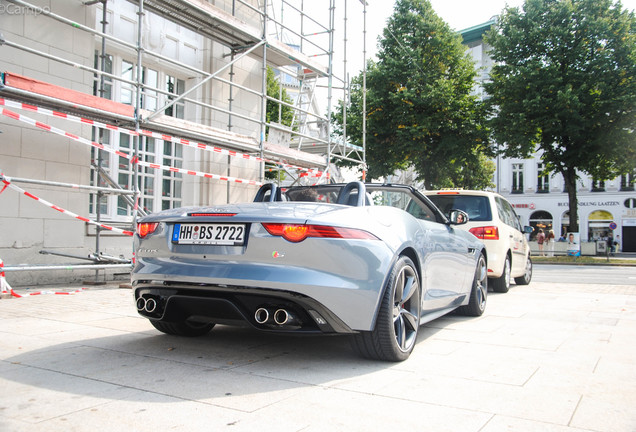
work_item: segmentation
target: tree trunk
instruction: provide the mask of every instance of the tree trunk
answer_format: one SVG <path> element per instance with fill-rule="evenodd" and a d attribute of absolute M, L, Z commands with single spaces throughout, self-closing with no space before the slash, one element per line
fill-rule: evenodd
<path fill-rule="evenodd" d="M 565 169 L 562 173 L 564 179 L 567 186 L 569 209 L 569 232 L 579 232 L 578 215 L 578 205 L 577 190 L 576 186 L 577 180 L 576 169 Z"/>

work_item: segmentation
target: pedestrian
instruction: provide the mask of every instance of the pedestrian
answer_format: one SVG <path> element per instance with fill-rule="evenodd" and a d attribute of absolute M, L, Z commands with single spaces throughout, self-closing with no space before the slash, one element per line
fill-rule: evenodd
<path fill-rule="evenodd" d="M 614 256 L 616 242 L 615 242 L 613 237 L 613 233 L 610 232 L 607 237 L 607 250 L 610 256 Z"/>
<path fill-rule="evenodd" d="M 555 235 L 553 230 L 551 228 L 548 233 L 545 240 L 547 247 L 548 251 L 548 255 L 549 257 L 553 257 L 554 255 L 554 251 Z"/>
<path fill-rule="evenodd" d="M 537 237 L 537 241 L 540 255 L 545 257 L 544 250 L 544 244 L 546 237 L 544 233 L 543 229 L 539 229 L 539 231 Z"/>

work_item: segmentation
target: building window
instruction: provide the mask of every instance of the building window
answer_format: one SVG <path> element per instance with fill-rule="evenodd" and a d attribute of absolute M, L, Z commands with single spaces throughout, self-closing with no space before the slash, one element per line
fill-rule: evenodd
<path fill-rule="evenodd" d="M 120 84 L 120 102 L 125 104 L 134 105 L 133 90 L 133 85 L 130 83 L 121 81 Z M 130 81 L 134 81 L 134 65 L 126 60 L 122 60 L 121 77 L 126 80 Z"/>
<path fill-rule="evenodd" d="M 143 90 L 141 96 L 141 108 L 152 111 L 174 99 L 185 92 L 185 80 L 161 71 L 156 70 L 146 67 L 142 67 L 142 76 Z M 105 72 L 113 74 L 113 64 L 117 61 L 121 65 L 120 76 L 123 81 L 116 80 L 113 85 L 113 78 L 105 77 L 104 82 L 103 97 L 112 100 L 117 100 L 124 104 L 135 105 L 135 94 L 136 68 L 135 64 L 124 59 L 114 59 L 112 55 L 106 55 Z M 181 100 L 165 110 L 165 114 L 173 117 L 184 118 L 185 110 L 185 101 Z M 93 94 L 99 96 L 101 80 L 99 74 L 94 74 Z M 101 55 L 96 50 L 94 60 L 94 68 L 101 69 Z M 112 95 L 115 90 L 118 97 Z M 162 82 L 163 86 L 158 85 Z"/>
<path fill-rule="evenodd" d="M 512 164 L 512 184 L 511 193 L 523 193 L 523 189 L 524 185 L 523 180 L 523 164 Z"/>
<path fill-rule="evenodd" d="M 593 179 L 591 191 L 594 192 L 604 192 L 605 190 L 605 182 L 606 181 Z"/>
<path fill-rule="evenodd" d="M 99 150 L 95 147 L 91 147 L 91 171 L 90 186 L 109 187 L 109 185 L 102 177 L 98 175 L 98 167 L 101 167 L 107 173 L 110 169 L 110 153 L 104 150 Z M 98 204 L 98 194 L 91 194 L 89 200 L 89 212 L 92 214 L 96 214 L 99 206 L 99 214 L 108 214 L 108 195 L 103 195 L 102 194 Z M 100 141 L 101 144 L 110 145 L 110 140 L 111 134 L 107 132 L 104 132 L 100 139 L 97 138 L 98 130 L 93 127 L 92 138 L 93 141 Z"/>
<path fill-rule="evenodd" d="M 117 183 L 124 189 L 132 190 L 133 168 L 128 159 L 119 156 Z M 119 149 L 120 151 L 129 155 L 133 153 L 133 138 L 126 134 L 121 133 L 119 138 Z M 117 216 L 127 216 L 131 215 L 130 207 L 127 203 L 126 199 L 122 196 L 118 196 L 117 201 Z"/>
<path fill-rule="evenodd" d="M 157 110 L 159 99 L 157 90 L 159 81 L 159 72 L 153 69 L 146 67 L 142 67 L 142 80 L 143 88 L 141 96 L 141 108 L 151 111 Z M 135 106 L 135 92 L 133 84 L 121 81 L 120 102 L 126 104 Z M 135 81 L 136 73 L 136 66 L 132 63 L 125 60 L 121 60 L 122 68 L 121 77 L 126 80 L 131 81 Z"/>
<path fill-rule="evenodd" d="M 607 211 L 603 210 L 597 210 L 590 213 L 588 217 L 588 239 L 589 241 L 602 239 L 607 238 L 608 232 L 611 232 L 610 224 L 614 219 L 613 214 Z"/>
<path fill-rule="evenodd" d="M 138 174 L 138 187 L 140 192 L 139 207 L 148 213 L 181 206 L 182 186 L 182 174 L 148 167 L 139 167 Z M 178 168 L 183 168 L 183 149 L 181 145 L 168 141 L 159 140 L 141 135 L 139 146 L 139 160 L 150 163 L 157 163 Z M 102 155 L 102 167 L 109 177 L 121 187 L 128 190 L 133 190 L 133 166 L 128 158 L 99 150 Z M 100 214 L 116 220 L 129 220 L 132 215 L 132 208 L 128 202 L 122 195 L 117 196 L 105 196 L 101 198 L 99 210 Z M 127 134 L 111 132 L 104 134 L 104 144 L 110 144 L 113 148 L 129 155 L 133 153 L 134 138 Z M 97 170 L 93 167 L 91 184 L 103 186 L 108 186 L 97 174 Z M 89 201 L 91 214 L 95 214 L 97 207 L 97 194 L 92 194 Z M 91 156 L 95 163 L 98 154 L 96 149 L 92 147 Z"/>
<path fill-rule="evenodd" d="M 535 229 L 530 235 L 530 240 L 535 240 L 538 233 L 541 228 L 546 235 L 553 229 L 553 219 L 552 214 L 546 211 L 536 211 L 531 214 L 529 220 L 529 224 Z"/>
<path fill-rule="evenodd" d="M 170 93 L 167 97 L 168 101 L 171 101 L 175 99 L 175 95 L 180 95 L 184 93 L 185 89 L 185 81 L 166 74 L 165 84 L 166 82 L 165 90 Z M 184 104 L 182 99 L 166 109 L 165 112 L 166 115 L 174 117 L 184 119 Z"/>
<path fill-rule="evenodd" d="M 550 187 L 549 180 L 550 176 L 544 173 L 545 167 L 545 163 L 537 163 L 537 193 L 548 193 Z"/>
<path fill-rule="evenodd" d="M 162 210 L 174 208 L 181 206 L 182 187 L 182 174 L 170 171 L 163 171 L 162 178 L 162 191 L 161 206 Z M 183 146 L 170 141 L 163 141 L 163 165 L 179 168 L 182 168 L 183 158 Z"/>
<path fill-rule="evenodd" d="M 145 167 L 138 167 L 138 186 L 140 193 L 139 207 L 148 213 L 181 206 L 182 202 L 182 174 Z M 164 71 L 143 67 L 141 73 L 143 88 L 141 96 L 141 108 L 153 111 L 185 92 L 185 80 Z M 128 158 L 91 147 L 91 158 L 93 165 L 91 172 L 91 184 L 106 187 L 110 181 L 125 189 L 132 190 L 134 168 Z M 113 73 L 113 68 L 125 82 L 109 78 L 104 79 L 103 97 L 131 105 L 135 105 L 136 64 L 119 57 L 107 54 L 105 64 L 105 72 Z M 183 168 L 183 149 L 181 145 L 172 142 L 141 136 L 139 140 L 139 159 L 144 162 L 161 164 L 178 168 Z M 98 200 L 98 194 L 91 194 L 89 200 L 89 211 L 92 216 L 99 213 L 109 219 L 127 221 L 132 217 L 132 209 L 129 201 L 123 195 L 104 195 Z M 94 129 L 93 140 L 99 140 L 104 144 L 131 156 L 134 151 L 134 138 L 128 134 Z M 165 114 L 173 117 L 184 118 L 185 106 L 182 100 L 165 110 Z M 101 80 L 99 74 L 94 74 L 93 93 L 99 96 Z M 109 178 L 108 182 L 98 175 L 98 157 L 101 157 L 101 167 Z M 95 68 L 99 69 L 101 65 L 100 53 L 95 52 Z"/>
<path fill-rule="evenodd" d="M 626 200 L 625 199 L 624 206 L 627 208 L 632 209 L 636 209 L 636 198 L 630 198 Z"/>
<path fill-rule="evenodd" d="M 631 173 L 621 175 L 620 191 L 633 191 L 635 190 L 634 186 L 636 182 L 636 170 L 635 170 Z"/>
<path fill-rule="evenodd" d="M 93 91 L 93 95 L 102 97 L 108 99 L 112 99 L 112 78 L 104 76 L 104 83 L 103 90 L 100 90 L 101 84 L 101 78 L 99 74 L 94 74 Z M 103 72 L 112 74 L 113 62 L 113 56 L 106 54 L 105 57 L 104 68 Z M 95 51 L 94 62 L 94 68 L 100 70 L 101 70 L 102 66 L 101 61 L 101 54 L 97 51 Z"/>
<path fill-rule="evenodd" d="M 155 111 L 158 107 L 158 94 L 156 90 L 152 90 L 158 88 L 159 79 L 159 75 L 157 71 L 143 66 L 142 71 L 142 81 L 144 85 L 141 98 L 141 108 L 151 111 Z"/>

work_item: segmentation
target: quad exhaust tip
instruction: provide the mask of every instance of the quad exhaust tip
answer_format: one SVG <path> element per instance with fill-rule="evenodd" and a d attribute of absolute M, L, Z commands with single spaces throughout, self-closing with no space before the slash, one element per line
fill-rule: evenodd
<path fill-rule="evenodd" d="M 146 303 L 146 299 L 142 298 L 144 297 L 139 297 L 136 302 L 136 306 L 138 311 L 142 311 L 145 310 Z"/>
<path fill-rule="evenodd" d="M 297 324 L 297 319 L 292 313 L 285 309 L 279 308 L 275 310 L 264 307 L 259 307 L 255 312 L 254 316 L 255 322 L 261 325 L 268 324 L 274 324 L 280 326 L 288 325 Z"/>
<path fill-rule="evenodd" d="M 136 306 L 138 311 L 144 311 L 148 313 L 153 313 L 157 308 L 157 302 L 154 298 L 149 298 L 147 299 L 143 297 L 139 297 L 136 302 Z"/>
<path fill-rule="evenodd" d="M 157 306 L 157 302 L 152 298 L 150 298 L 146 300 L 145 309 L 146 312 L 151 313 L 155 311 Z"/>
<path fill-rule="evenodd" d="M 265 308 L 261 307 L 256 310 L 255 315 L 255 321 L 259 324 L 265 324 L 269 319 L 269 311 Z"/>
<path fill-rule="evenodd" d="M 274 314 L 274 322 L 279 325 L 283 325 L 287 324 L 290 320 L 291 318 L 291 314 L 284 309 L 278 309 Z"/>

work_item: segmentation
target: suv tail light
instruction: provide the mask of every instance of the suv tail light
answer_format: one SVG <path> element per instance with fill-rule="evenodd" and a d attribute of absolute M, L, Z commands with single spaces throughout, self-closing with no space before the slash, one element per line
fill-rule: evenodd
<path fill-rule="evenodd" d="M 497 226 L 485 226 L 483 227 L 475 227 L 470 229 L 469 231 L 478 238 L 484 240 L 499 240 L 499 234 Z"/>

